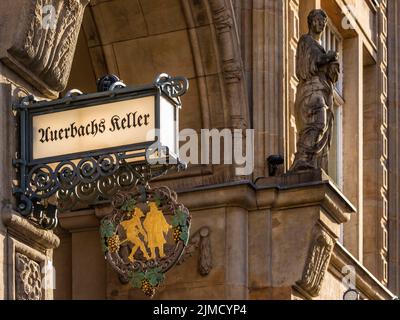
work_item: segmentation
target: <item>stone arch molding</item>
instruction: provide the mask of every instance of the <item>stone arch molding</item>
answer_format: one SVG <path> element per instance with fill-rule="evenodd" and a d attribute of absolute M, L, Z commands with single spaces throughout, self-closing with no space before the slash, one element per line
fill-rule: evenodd
<path fill-rule="evenodd" d="M 90 3 L 90 9 L 104 1 L 96 0 L 39 0 L 1 0 L 0 5 L 0 60 L 46 96 L 54 97 L 66 88 L 69 78 L 85 7 Z M 185 19 L 192 54 L 194 74 L 197 79 L 201 107 L 202 127 L 214 127 L 246 128 L 250 123 L 239 40 L 232 0 L 175 0 L 166 2 L 180 3 Z M 109 67 L 114 63 L 109 60 L 110 55 L 104 52 L 105 48 L 100 41 L 101 52 L 100 56 L 92 55 L 93 64 L 99 61 L 104 66 L 96 69 L 96 76 L 100 76 L 107 72 L 116 71 Z M 47 14 L 43 9 L 49 5 L 54 7 L 55 23 L 46 27 L 44 20 Z M 221 99 L 218 105 L 211 103 L 209 96 L 212 91 L 220 91 Z M 205 78 L 211 74 L 217 75 L 219 89 L 207 82 Z M 201 48 L 204 31 L 209 26 L 208 44 L 211 48 Z M 207 52 L 212 56 L 216 69 L 207 73 L 207 64 L 210 59 Z M 99 21 L 92 21 L 91 32 L 99 27 Z M 156 0 L 153 5 L 160 5 L 163 1 Z M 94 37 L 89 35 L 89 42 Z M 9 30 L 17 30 L 11 34 Z M 154 0 L 147 0 L 148 4 Z M 94 17 L 92 13 L 87 14 Z M 124 1 L 118 0 L 115 3 Z"/>
<path fill-rule="evenodd" d="M 183 98 L 184 108 L 180 118 L 181 129 L 190 128 L 199 131 L 204 128 L 228 129 L 248 129 L 251 125 L 246 83 L 235 11 L 231 0 L 97 0 L 92 0 L 87 6 L 82 25 L 82 31 L 79 36 L 77 52 L 86 54 L 86 58 L 75 59 L 67 89 L 80 88 L 88 83 L 94 83 L 95 79 L 109 73 L 117 74 L 126 84 L 137 85 L 153 81 L 155 75 L 160 72 L 188 77 L 190 82 L 190 90 Z M 235 167 L 231 165 L 190 166 L 190 170 L 179 175 L 179 180 L 168 181 L 172 187 L 190 187 L 195 185 L 221 183 L 235 179 Z M 82 68 L 87 68 L 90 63 L 91 79 L 82 80 Z M 93 87 L 88 87 L 82 91 L 92 91 Z"/>
<path fill-rule="evenodd" d="M 133 15 L 132 3 L 140 3 L 142 14 L 165 9 L 166 4 L 175 6 L 183 17 L 182 22 L 175 21 L 175 16 L 168 17 L 171 24 L 181 24 L 172 28 L 183 36 L 189 47 L 187 60 L 191 65 L 191 83 L 195 84 L 189 93 L 187 106 L 193 105 L 195 99 L 198 106 L 188 109 L 187 114 L 197 113 L 185 127 L 197 129 L 204 128 L 236 128 L 245 129 L 250 127 L 250 116 L 247 93 L 235 12 L 231 0 L 79 0 L 0 0 L 0 60 L 35 88 L 35 95 L 43 95 L 48 98 L 54 98 L 69 85 L 71 68 L 82 22 L 86 45 L 90 50 L 89 54 L 94 76 L 91 81 L 107 73 L 121 74 L 125 69 L 116 64 L 116 50 L 103 34 L 105 30 L 114 27 L 109 23 L 102 24 L 103 17 L 95 16 L 94 9 L 104 5 L 112 6 L 120 4 L 120 9 L 114 15 L 117 20 L 126 10 L 128 15 Z M 224 182 L 234 175 L 234 168 L 229 166 L 221 167 L 214 166 L 205 169 L 201 183 Z M 43 8 L 47 4 L 55 7 L 56 16 L 54 28 L 42 28 Z M 188 76 L 178 68 L 173 67 L 169 70 L 163 70 L 163 66 L 157 65 L 152 73 L 166 72 Z M 136 33 L 136 19 L 128 18 L 119 25 L 124 28 L 127 22 L 135 24 L 127 32 Z M 129 55 L 122 58 L 130 64 L 136 63 Z M 130 37 L 125 29 L 124 34 L 127 38 L 116 41 L 119 45 Z M 152 26 L 144 25 L 148 32 Z M 145 35 L 140 35 L 141 40 L 146 39 Z M 124 79 L 126 83 L 130 83 L 129 79 Z M 17 30 L 11 34 L 9 30 Z"/>
<path fill-rule="evenodd" d="M 240 46 L 234 10 L 231 0 L 172 0 L 162 1 L 158 0 L 134 1 L 137 6 L 122 0 L 113 0 L 105 2 L 92 0 L 87 9 L 83 23 L 83 29 L 89 49 L 94 71 L 97 78 L 106 73 L 117 73 L 129 84 L 129 77 L 124 76 L 125 68 L 121 68 L 119 58 L 123 55 L 117 52 L 124 43 L 135 42 L 147 44 L 146 38 L 153 38 L 158 40 L 162 37 L 162 33 L 187 31 L 187 39 L 183 37 L 189 43 L 191 57 L 186 58 L 192 60 L 193 74 L 181 74 L 195 80 L 200 102 L 200 117 L 202 128 L 247 128 L 250 124 Z M 150 10 L 158 11 L 163 10 L 164 17 L 171 13 L 171 21 L 176 20 L 176 28 L 167 23 L 167 30 L 159 31 L 157 26 L 151 26 L 149 21 L 141 22 L 157 15 Z M 166 72 L 172 74 L 181 72 L 180 68 L 173 67 L 169 70 L 160 70 L 161 66 L 153 72 Z M 121 21 L 129 17 L 136 22 L 128 26 Z M 175 8 L 182 13 L 176 18 L 177 12 L 172 12 L 167 6 Z M 127 30 L 122 30 L 118 36 L 114 37 L 110 34 L 122 28 Z M 218 94 L 218 103 L 212 98 Z M 132 32 L 131 39 L 127 31 Z M 122 18 L 123 11 L 127 15 Z M 149 55 L 148 60 L 154 58 Z M 141 50 L 139 44 L 137 50 Z M 115 23 L 110 27 L 111 22 Z M 138 12 L 142 12 L 142 17 Z M 181 15 L 184 17 L 182 22 Z"/>
<path fill-rule="evenodd" d="M 234 9 L 231 0 L 209 0 L 209 4 L 212 15 L 212 19 L 215 27 L 217 44 L 219 55 L 218 59 L 221 66 L 221 73 L 224 83 L 224 89 L 229 107 L 230 118 L 229 125 L 234 128 L 247 128 L 249 125 L 249 116 L 244 78 L 244 72 L 240 49 L 239 38 Z"/>
<path fill-rule="evenodd" d="M 1 0 L 0 5 L 0 59 L 4 63 L 46 96 L 55 97 L 57 93 L 65 89 L 67 84 L 84 10 L 90 0 Z M 14 34 L 9 30 L 15 30 Z"/>

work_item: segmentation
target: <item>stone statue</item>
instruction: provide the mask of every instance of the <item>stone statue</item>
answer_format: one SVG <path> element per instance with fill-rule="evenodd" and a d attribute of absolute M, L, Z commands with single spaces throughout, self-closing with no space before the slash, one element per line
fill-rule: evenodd
<path fill-rule="evenodd" d="M 327 22 L 327 14 L 322 10 L 317 9 L 310 12 L 308 19 L 309 33 L 300 38 L 297 50 L 296 61 L 296 73 L 299 80 L 295 105 L 296 118 L 296 122 L 299 134 L 295 159 L 289 172 L 321 168 L 327 171 L 327 160 L 331 141 L 334 118 L 333 110 L 333 94 L 334 86 L 338 79 L 340 71 L 337 52 L 331 51 L 327 52 L 320 43 L 321 36 L 325 29 Z"/>

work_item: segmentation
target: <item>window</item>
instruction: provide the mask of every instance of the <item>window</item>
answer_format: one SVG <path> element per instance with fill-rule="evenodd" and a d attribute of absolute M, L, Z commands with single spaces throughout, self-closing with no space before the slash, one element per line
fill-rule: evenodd
<path fill-rule="evenodd" d="M 336 89 L 338 94 L 342 97 L 343 91 L 343 54 L 343 38 L 336 29 L 330 21 L 328 24 L 321 38 L 321 43 L 323 47 L 324 47 L 326 51 L 331 51 L 329 50 L 335 51 L 339 53 L 339 61 L 342 69 L 340 75 L 339 80 L 336 85 Z"/>
<path fill-rule="evenodd" d="M 343 96 L 343 39 L 340 34 L 329 20 L 324 33 L 321 39 L 321 44 L 327 51 L 332 50 L 338 52 L 340 65 L 341 67 L 339 79 L 336 85 L 334 93 L 334 105 L 333 110 L 335 119 L 334 123 L 329 160 L 328 173 L 333 181 L 334 181 L 340 190 L 343 190 L 343 107 L 344 103 Z M 339 242 L 343 244 L 344 242 L 344 231 L 343 224 L 340 225 L 340 235 Z"/>
<path fill-rule="evenodd" d="M 329 20 L 324 33 L 321 39 L 321 44 L 325 49 L 327 51 L 337 51 L 339 55 L 339 60 L 341 68 L 340 76 L 335 88 L 334 94 L 335 100 L 333 109 L 335 120 L 334 122 L 333 135 L 331 143 L 331 147 L 329 157 L 329 164 L 328 173 L 341 191 L 343 187 L 343 165 L 342 167 L 343 159 L 343 109 L 344 101 L 342 97 L 343 93 L 343 39 L 339 33 Z"/>

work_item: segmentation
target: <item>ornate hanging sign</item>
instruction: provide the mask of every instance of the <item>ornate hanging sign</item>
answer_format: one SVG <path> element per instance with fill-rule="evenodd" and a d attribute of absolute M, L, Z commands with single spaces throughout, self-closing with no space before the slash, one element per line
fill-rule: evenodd
<path fill-rule="evenodd" d="M 182 204 L 178 204 L 176 193 L 165 187 L 152 189 L 148 186 L 138 186 L 132 192 L 118 193 L 113 200 L 113 210 L 112 214 L 104 218 L 101 223 L 101 238 L 103 250 L 108 261 L 115 270 L 134 287 L 140 289 L 148 296 L 153 297 L 157 289 L 163 281 L 168 270 L 177 263 L 188 243 L 191 217 L 188 210 Z"/>
<path fill-rule="evenodd" d="M 31 96 L 26 97 L 18 104 L 13 106 L 16 115 L 19 119 L 20 141 L 20 150 L 13 164 L 17 169 L 19 178 L 13 189 L 17 202 L 17 210 L 43 228 L 52 229 L 57 225 L 57 210 L 70 210 L 81 204 L 94 204 L 111 199 L 117 192 L 128 189 L 140 183 L 146 184 L 152 177 L 162 174 L 173 167 L 181 166 L 178 155 L 179 110 L 181 106 L 180 98 L 188 89 L 188 80 L 181 77 L 173 78 L 164 73 L 156 78 L 153 84 L 139 87 L 128 87 L 114 75 L 106 76 L 99 80 L 97 94 L 83 94 L 77 90 L 72 90 L 63 98 L 51 101 L 37 101 Z M 56 205 L 49 202 L 50 198 L 55 199 Z"/>

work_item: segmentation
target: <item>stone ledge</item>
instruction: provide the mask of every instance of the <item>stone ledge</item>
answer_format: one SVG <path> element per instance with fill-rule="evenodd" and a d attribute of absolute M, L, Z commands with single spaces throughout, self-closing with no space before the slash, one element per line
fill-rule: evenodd
<path fill-rule="evenodd" d="M 349 265 L 355 267 L 356 277 L 356 286 L 360 293 L 368 299 L 373 300 L 392 300 L 397 297 L 376 278 L 345 248 L 341 244 L 337 242 L 335 246 L 332 254 L 331 261 L 329 266 L 329 270 L 333 273 L 340 274 L 338 275 L 343 277 L 343 274 L 341 272 L 342 268 Z"/>
<path fill-rule="evenodd" d="M 24 218 L 7 206 L 4 209 L 2 213 L 2 219 L 6 227 L 10 230 L 16 235 L 23 239 L 27 240 L 39 245 L 45 249 L 53 249 L 58 247 L 60 243 L 60 240 L 52 231 L 39 229 L 35 226 L 28 220 Z"/>
<path fill-rule="evenodd" d="M 323 170 L 312 170 L 291 174 L 275 177 L 263 178 L 257 182 L 256 187 L 262 197 L 258 197 L 258 204 L 270 205 L 274 208 L 285 209 L 293 207 L 298 207 L 309 206 L 314 203 L 322 206 L 337 223 L 344 223 L 349 221 L 352 213 L 356 213 L 356 209 L 353 205 L 334 184 Z M 273 203 L 269 204 L 264 201 L 269 198 L 262 193 L 271 188 L 276 188 L 277 192 Z"/>
<path fill-rule="evenodd" d="M 254 210 L 276 208 L 280 209 L 294 207 L 316 205 L 321 205 L 332 217 L 338 223 L 342 223 L 347 222 L 350 218 L 351 213 L 355 213 L 356 209 L 337 187 L 332 183 L 327 175 L 321 170 L 314 171 L 276 177 L 264 178 L 260 180 L 255 184 L 248 180 L 196 187 L 184 190 L 177 190 L 179 201 L 192 210 L 202 210 L 211 208 L 226 207 L 239 207 L 250 211 Z M 66 212 L 59 215 L 62 220 L 62 224 L 69 223 L 67 220 L 73 221 L 84 216 L 89 215 L 93 213 L 93 209 L 84 209 L 74 212 Z M 95 216 L 100 219 L 112 211 L 110 204 L 106 204 L 95 208 Z M 84 226 L 95 227 L 95 220 L 85 222 Z M 77 224 L 74 228 L 78 228 Z"/>
<path fill-rule="evenodd" d="M 178 201 L 181 202 L 190 209 L 194 210 L 198 210 L 221 207 L 240 207 L 249 210 L 256 209 L 256 192 L 254 185 L 248 181 L 243 181 L 239 182 L 236 182 L 193 188 L 186 190 L 177 191 L 178 195 Z"/>
<path fill-rule="evenodd" d="M 85 210 L 70 212 L 60 213 L 58 219 L 59 217 L 59 223 L 62 228 L 71 232 L 77 232 L 86 230 L 99 228 L 100 224 L 99 219 L 102 217 L 96 217 L 95 210 L 91 209 L 87 209 Z"/>

